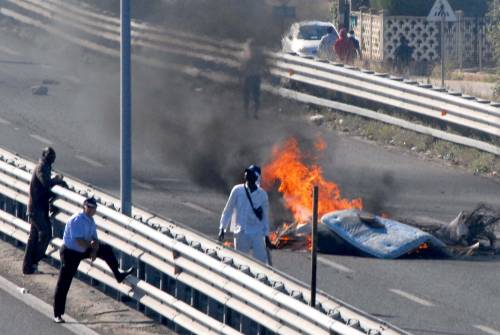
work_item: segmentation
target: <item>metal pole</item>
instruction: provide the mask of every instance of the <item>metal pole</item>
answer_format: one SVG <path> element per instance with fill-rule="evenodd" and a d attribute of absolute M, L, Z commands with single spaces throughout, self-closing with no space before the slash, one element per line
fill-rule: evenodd
<path fill-rule="evenodd" d="M 458 54 L 460 70 L 462 71 L 463 69 L 463 50 L 462 31 L 462 27 L 461 29 L 462 23 L 462 18 L 463 12 L 461 11 L 457 11 L 458 15 L 458 25 L 457 29 L 458 33 Z"/>
<path fill-rule="evenodd" d="M 314 186 L 313 193 L 313 202 L 312 229 L 312 233 L 311 264 L 311 287 L 310 306 L 315 307 L 316 303 L 315 304 L 316 296 L 316 284 L 317 262 L 317 235 L 318 213 L 318 186 Z"/>
<path fill-rule="evenodd" d="M 129 216 L 131 215 L 131 172 L 132 168 L 131 153 L 131 59 L 131 45 L 130 30 L 130 0 L 120 0 L 121 12 L 121 56 L 120 60 L 121 78 L 121 162 L 120 178 L 121 208 L 122 213 Z"/>
<path fill-rule="evenodd" d="M 443 15 L 441 18 L 441 85 L 444 89 L 445 73 L 445 38 L 444 34 L 445 34 L 444 28 L 445 24 L 445 18 Z"/>
<path fill-rule="evenodd" d="M 483 69 L 483 27 L 482 23 L 479 23 L 480 21 L 478 20 L 478 29 L 479 47 L 479 53 L 478 51 L 479 57 L 479 71 L 481 72 Z"/>

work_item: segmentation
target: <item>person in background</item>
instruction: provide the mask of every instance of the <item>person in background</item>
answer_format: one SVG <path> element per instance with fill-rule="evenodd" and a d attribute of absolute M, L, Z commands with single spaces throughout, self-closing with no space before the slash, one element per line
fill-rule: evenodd
<path fill-rule="evenodd" d="M 254 110 L 254 118 L 258 120 L 258 114 L 260 107 L 261 83 L 261 79 L 266 69 L 266 60 L 261 46 L 258 46 L 254 39 L 249 39 L 245 45 L 241 58 L 240 69 L 242 83 L 243 99 L 243 103 L 246 117 L 249 118 L 249 113 L 250 101 L 252 97 L 254 105 L 253 112 Z"/>
<path fill-rule="evenodd" d="M 400 38 L 400 42 L 399 46 L 395 49 L 394 54 L 394 66 L 395 70 L 398 74 L 402 74 L 409 71 L 409 66 L 412 59 L 414 48 L 410 46 L 408 41 L 405 36 L 401 35 Z"/>
<path fill-rule="evenodd" d="M 56 154 L 53 148 L 47 146 L 43 151 L 40 159 L 33 172 L 29 188 L 28 211 L 27 209 L 28 220 L 31 226 L 28 240 L 26 246 L 22 269 L 23 275 L 28 275 L 36 273 L 38 269 L 38 263 L 45 255 L 49 243 L 52 237 L 52 227 L 49 215 L 50 200 L 54 197 L 51 188 L 56 185 L 67 186 L 63 179 L 63 175 L 57 175 L 51 179 L 52 169 L 52 164 L 55 162 Z"/>
<path fill-rule="evenodd" d="M 221 216 L 219 229 L 218 240 L 223 242 L 225 231 L 228 231 L 229 226 L 234 227 L 234 246 L 236 250 L 247 253 L 252 249 L 254 258 L 264 263 L 269 264 L 270 260 L 267 253 L 266 246 L 270 244 L 269 240 L 267 236 L 269 232 L 269 203 L 267 194 L 257 183 L 262 170 L 257 166 L 251 164 L 244 172 L 244 183 L 233 187 Z"/>
<path fill-rule="evenodd" d="M 347 36 L 347 31 L 344 27 L 340 31 L 340 36 L 337 40 L 334 45 L 334 49 L 337 57 L 342 63 L 348 64 L 352 64 L 354 59 L 355 50 L 353 45 L 351 41 Z"/>
<path fill-rule="evenodd" d="M 322 59 L 333 60 L 335 59 L 334 46 L 335 43 L 338 37 L 338 36 L 333 27 L 334 26 L 328 26 L 327 30 L 327 34 L 324 35 L 321 39 L 318 48 L 318 57 Z"/>
<path fill-rule="evenodd" d="M 354 59 L 358 58 L 356 59 L 362 60 L 362 53 L 359 40 L 355 37 L 355 33 L 354 30 L 350 30 L 348 36 L 348 37 L 352 44 L 354 48 L 355 53 L 354 54 Z"/>
<path fill-rule="evenodd" d="M 101 258 L 106 262 L 113 273 L 118 283 L 120 283 L 129 275 L 133 272 L 134 268 L 132 267 L 125 271 L 119 270 L 119 264 L 110 246 L 99 242 L 97 234 L 96 224 L 93 218 L 96 212 L 97 206 L 96 200 L 92 197 L 85 199 L 83 206 L 83 211 L 72 216 L 66 224 L 63 237 L 63 245 L 60 250 L 61 267 L 55 291 L 53 310 L 54 314 L 53 322 L 58 323 L 63 323 L 66 321 L 61 317 L 65 312 L 66 299 L 73 278 L 81 261 L 86 258 L 90 258 L 93 262 L 96 258 Z"/>

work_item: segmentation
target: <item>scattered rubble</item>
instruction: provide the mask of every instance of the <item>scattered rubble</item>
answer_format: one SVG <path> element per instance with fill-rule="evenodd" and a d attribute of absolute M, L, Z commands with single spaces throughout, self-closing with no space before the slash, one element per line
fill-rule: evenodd
<path fill-rule="evenodd" d="M 317 126 L 319 126 L 323 124 L 325 119 L 324 115 L 318 114 L 317 114 L 310 116 L 309 119 L 311 122 Z"/>
<path fill-rule="evenodd" d="M 31 88 L 32 92 L 33 95 L 44 96 L 48 94 L 48 87 L 44 85 L 36 85 L 38 86 L 34 86 Z"/>
<path fill-rule="evenodd" d="M 471 256 L 479 253 L 493 255 L 498 252 L 496 248 L 496 234 L 500 229 L 500 215 L 492 209 L 484 205 L 480 205 L 471 212 L 462 211 L 452 222 L 444 224 L 436 221 L 431 225 L 416 226 L 407 224 L 355 209 L 336 211 L 328 213 L 321 218 L 321 222 L 318 226 L 318 252 L 329 254 L 343 254 L 391 259 L 405 257 L 451 257 L 455 258 Z M 284 224 L 273 233 L 272 241 L 276 248 L 290 248 L 294 250 L 306 250 L 311 248 L 311 224 Z"/>
<path fill-rule="evenodd" d="M 59 81 L 51 79 L 45 79 L 42 81 L 42 85 L 58 85 L 60 84 Z"/>

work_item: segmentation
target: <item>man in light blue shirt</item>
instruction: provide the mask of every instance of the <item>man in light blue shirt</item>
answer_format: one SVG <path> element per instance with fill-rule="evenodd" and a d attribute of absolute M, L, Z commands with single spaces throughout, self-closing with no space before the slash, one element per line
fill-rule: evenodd
<path fill-rule="evenodd" d="M 61 267 L 59 277 L 57 282 L 54 300 L 54 317 L 53 321 L 56 323 L 64 323 L 62 316 L 65 311 L 66 298 L 73 278 L 81 261 L 86 258 L 90 258 L 93 262 L 97 257 L 103 259 L 108 265 L 112 271 L 117 281 L 120 283 L 129 275 L 133 272 L 133 268 L 123 271 L 119 270 L 119 264 L 110 246 L 100 243 L 98 239 L 96 225 L 93 218 L 96 212 L 97 204 L 95 199 L 92 197 L 86 199 L 83 204 L 83 211 L 72 216 L 66 224 L 63 239 L 64 243 L 60 251 Z"/>

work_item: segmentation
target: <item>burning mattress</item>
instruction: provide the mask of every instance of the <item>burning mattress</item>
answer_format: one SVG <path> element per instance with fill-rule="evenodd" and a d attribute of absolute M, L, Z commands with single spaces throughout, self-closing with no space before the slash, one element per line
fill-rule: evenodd
<path fill-rule="evenodd" d="M 441 241 L 432 235 L 421 230 L 404 224 L 397 221 L 376 216 L 365 218 L 363 213 L 359 210 L 354 209 L 331 212 L 325 215 L 321 218 L 321 222 L 345 242 L 363 253 L 374 257 L 386 259 L 392 259 L 400 257 L 410 253 L 425 244 L 431 248 L 436 249 L 445 249 L 446 245 Z"/>

